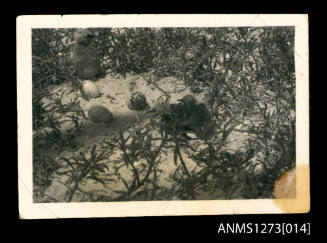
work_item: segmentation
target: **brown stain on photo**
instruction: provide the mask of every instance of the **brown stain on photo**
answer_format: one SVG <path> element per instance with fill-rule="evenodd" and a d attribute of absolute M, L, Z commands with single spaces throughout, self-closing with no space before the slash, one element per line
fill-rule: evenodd
<path fill-rule="evenodd" d="M 275 186 L 273 194 L 276 199 L 273 200 L 276 205 L 285 213 L 305 213 L 309 212 L 310 208 L 310 185 L 309 164 L 300 164 L 294 169 L 290 171 L 285 173 L 275 182 Z"/>

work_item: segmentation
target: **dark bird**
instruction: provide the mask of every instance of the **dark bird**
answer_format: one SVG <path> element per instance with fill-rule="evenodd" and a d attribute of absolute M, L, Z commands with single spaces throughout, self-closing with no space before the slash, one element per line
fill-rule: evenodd
<path fill-rule="evenodd" d="M 197 137 L 202 138 L 210 136 L 213 132 L 214 124 L 211 120 L 211 115 L 204 103 L 199 103 L 193 95 L 187 95 L 177 101 L 181 101 L 176 104 L 170 104 L 169 107 L 168 112 L 166 112 L 161 115 L 161 119 L 168 133 L 180 133 L 191 132 L 196 133 Z"/>
<path fill-rule="evenodd" d="M 97 54 L 96 50 L 91 44 L 94 37 L 91 31 L 85 29 L 81 29 L 83 30 L 78 30 L 73 33 L 72 39 L 75 43 L 72 48 L 73 58 L 72 56 L 72 61 L 75 68 L 75 72 L 78 78 L 83 79 L 92 79 L 96 78 L 101 74 L 100 67 L 100 59 Z"/>
<path fill-rule="evenodd" d="M 183 120 L 186 126 L 188 126 L 190 130 L 198 130 L 203 126 L 204 126 L 206 122 L 210 120 L 210 114 L 204 103 L 199 103 L 195 98 L 193 95 L 187 95 L 180 99 L 179 100 L 181 103 L 184 110 L 182 113 L 183 115 Z"/>

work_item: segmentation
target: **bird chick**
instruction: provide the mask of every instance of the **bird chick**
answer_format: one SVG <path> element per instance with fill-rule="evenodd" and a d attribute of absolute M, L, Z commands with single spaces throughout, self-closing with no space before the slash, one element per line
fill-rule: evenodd
<path fill-rule="evenodd" d="M 75 42 L 72 49 L 73 56 L 72 61 L 75 68 L 75 72 L 79 79 L 93 79 L 97 77 L 101 74 L 100 67 L 100 59 L 98 56 L 95 48 L 90 45 L 94 36 L 91 31 L 84 29 L 80 30 L 74 31 L 72 39 Z"/>
<path fill-rule="evenodd" d="M 210 115 L 204 103 L 199 103 L 193 95 L 186 95 L 182 98 L 178 100 L 180 101 L 182 106 L 182 110 L 183 122 L 189 126 L 191 130 L 196 130 L 196 128 L 198 128 L 202 127 L 205 123 L 207 121 L 210 119 Z"/>
<path fill-rule="evenodd" d="M 213 122 L 211 122 L 211 118 L 210 113 L 204 103 L 199 103 L 193 95 L 187 95 L 177 101 L 181 103 L 174 104 L 170 104 L 169 108 L 166 112 L 161 115 L 161 120 L 167 132 L 171 134 L 174 133 L 179 133 L 183 134 L 187 132 L 193 132 L 199 137 L 203 138 L 209 136 L 213 131 Z"/>

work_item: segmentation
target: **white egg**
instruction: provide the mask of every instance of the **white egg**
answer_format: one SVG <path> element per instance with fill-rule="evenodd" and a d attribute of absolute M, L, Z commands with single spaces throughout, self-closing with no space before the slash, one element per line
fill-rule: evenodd
<path fill-rule="evenodd" d="M 86 80 L 87 81 L 83 81 L 83 90 L 84 94 L 90 98 L 95 98 L 99 96 L 100 94 L 100 92 L 98 88 L 92 81 Z"/>

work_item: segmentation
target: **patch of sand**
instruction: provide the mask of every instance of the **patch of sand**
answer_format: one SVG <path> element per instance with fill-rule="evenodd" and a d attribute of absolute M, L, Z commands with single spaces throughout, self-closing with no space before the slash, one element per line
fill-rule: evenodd
<path fill-rule="evenodd" d="M 100 147 L 104 138 L 107 138 L 119 130 L 130 126 L 138 121 L 143 121 L 149 119 L 149 115 L 145 112 L 132 111 L 128 108 L 127 103 L 132 92 L 137 91 L 144 93 L 148 102 L 151 107 L 155 106 L 158 99 L 165 99 L 165 92 L 170 94 L 169 103 L 175 103 L 185 95 L 191 93 L 190 89 L 186 87 L 183 81 L 170 77 L 156 80 L 157 87 L 153 85 L 149 85 L 143 76 L 127 75 L 125 79 L 121 77 L 109 74 L 104 78 L 100 79 L 95 82 L 101 93 L 100 97 L 87 100 L 83 99 L 78 92 L 68 92 L 70 88 L 67 84 L 56 86 L 51 92 L 59 95 L 62 91 L 66 91 L 62 98 L 63 103 L 68 102 L 77 95 L 81 107 L 84 111 L 87 118 L 83 120 L 83 128 L 80 135 L 75 139 L 79 147 L 77 151 L 72 151 L 65 148 L 60 153 L 54 150 L 51 157 L 57 157 L 66 156 L 67 158 L 82 151 L 88 155 L 91 147 L 96 144 Z M 88 118 L 87 110 L 93 105 L 102 105 L 112 112 L 114 118 L 114 122 L 107 124 L 96 124 L 91 122 Z M 173 157 L 173 151 L 166 155 L 162 152 L 161 157 L 162 162 L 159 167 L 163 172 L 159 176 L 158 184 L 167 187 L 171 187 L 167 178 L 176 168 Z M 124 190 L 123 183 L 118 180 L 110 185 L 110 189 L 106 189 L 99 183 L 88 180 L 87 184 L 81 185 L 81 189 L 87 191 L 97 191 L 102 195 L 110 197 L 114 196 L 113 190 Z M 64 194 L 68 189 L 61 183 L 67 180 L 66 176 L 60 176 L 53 180 L 51 185 L 46 191 L 47 194 L 59 201 L 64 201 Z M 231 138 L 235 140 L 232 149 L 236 149 L 244 144 L 244 137 L 240 133 L 235 134 L 231 133 Z M 182 150 L 181 152 L 189 171 L 197 167 L 195 162 L 188 158 Z M 125 168 L 120 171 L 128 181 L 132 181 L 130 170 Z M 82 194 L 76 193 L 72 201 L 90 200 L 82 197 Z M 205 101 L 205 94 L 202 93 L 193 95 L 200 101 Z M 119 151 L 110 158 L 119 159 L 122 157 Z M 68 123 L 64 125 L 64 129 L 68 129 L 74 124 Z M 207 198 L 209 195 L 202 195 L 201 197 Z M 48 150 L 47 153 L 52 153 Z M 108 164 L 113 164 L 108 161 Z"/>

